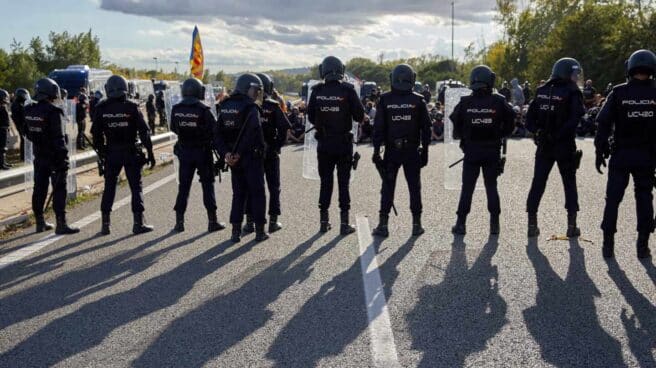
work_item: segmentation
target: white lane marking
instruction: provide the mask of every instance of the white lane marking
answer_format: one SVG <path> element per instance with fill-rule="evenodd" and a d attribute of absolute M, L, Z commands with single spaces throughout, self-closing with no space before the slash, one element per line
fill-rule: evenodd
<path fill-rule="evenodd" d="M 1 258 L 0 259 L 0 270 L 27 257 L 32 254 L 39 251 L 65 237 L 65 236 L 52 233 L 33 243 L 30 245 L 13 252 Z M 71 225 L 73 227 L 77 227 L 81 229 L 101 218 L 101 212 L 97 211 L 79 220 Z M 165 177 L 150 185 L 143 190 L 144 195 L 170 182 L 178 176 L 172 173 L 172 175 Z M 123 207 L 131 202 L 131 196 L 128 196 L 114 203 L 113 210 Z"/>
<path fill-rule="evenodd" d="M 370 230 L 368 219 L 363 216 L 357 216 L 356 220 L 358 239 L 360 254 L 360 261 L 365 293 L 365 300 L 369 322 L 368 327 L 371 343 L 372 356 L 376 367 L 400 367 L 396 347 L 392 330 L 384 291 L 378 267 L 374 245 Z"/>

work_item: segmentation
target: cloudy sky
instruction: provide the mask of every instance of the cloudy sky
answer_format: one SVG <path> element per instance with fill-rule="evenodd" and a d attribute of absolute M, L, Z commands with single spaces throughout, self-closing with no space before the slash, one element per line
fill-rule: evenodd
<path fill-rule="evenodd" d="M 0 47 L 7 49 L 14 39 L 25 44 L 34 36 L 46 38 L 49 31 L 83 32 L 91 28 L 100 39 L 103 60 L 131 67 L 154 68 L 156 56 L 160 68 L 172 71 L 178 61 L 180 69 L 187 68 L 193 27 L 198 24 L 205 52 L 206 68 L 234 72 L 248 70 L 255 71 L 306 66 L 318 63 L 325 56 L 333 54 L 345 60 L 358 56 L 374 59 L 383 52 L 385 59 L 430 54 L 451 55 L 450 1 L 422 0 L 409 1 L 389 0 L 331 0 L 327 1 L 273 0 L 65 0 L 52 1 L 32 0 L 0 0 L 3 9 L 0 19 L 3 29 L 0 33 Z M 473 42 L 479 48 L 499 38 L 501 30 L 493 21 L 495 0 L 457 0 L 456 4 L 455 55 L 462 58 L 464 47 Z"/>

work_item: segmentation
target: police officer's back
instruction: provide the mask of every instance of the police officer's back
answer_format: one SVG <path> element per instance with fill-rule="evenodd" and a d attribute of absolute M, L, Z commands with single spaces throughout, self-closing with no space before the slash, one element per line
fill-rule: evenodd
<path fill-rule="evenodd" d="M 638 238 L 637 253 L 639 258 L 647 258 L 651 255 L 648 246 L 649 237 L 654 227 L 652 196 L 656 139 L 656 83 L 653 78 L 656 73 L 656 55 L 648 50 L 638 50 L 631 55 L 628 62 L 627 70 L 630 78 L 628 82 L 614 87 L 609 95 L 602 109 L 597 116 L 598 130 L 595 140 L 596 154 L 596 168 L 601 174 L 601 167 L 606 165 L 606 158 L 611 155 L 604 217 L 601 227 L 604 233 L 603 256 L 609 258 L 614 256 L 614 235 L 617 230 L 618 207 L 624 195 L 625 189 L 629 182 L 629 176 L 633 177 L 636 201 Z"/>
<path fill-rule="evenodd" d="M 490 68 L 484 65 L 473 68 L 470 77 L 470 87 L 473 91 L 472 95 L 461 98 L 450 117 L 454 125 L 453 131 L 454 139 L 461 139 L 461 146 L 465 155 L 463 163 L 463 177 L 461 196 L 457 213 L 458 219 L 452 230 L 455 234 L 464 235 L 466 231 L 466 218 L 471 208 L 472 197 L 480 171 L 482 171 L 488 199 L 488 210 L 490 214 L 490 233 L 494 235 L 498 234 L 500 230 L 499 217 L 501 211 L 499 196 L 497 188 L 497 178 L 503 171 L 504 163 L 499 155 L 503 140 L 510 135 L 514 127 L 515 113 L 503 95 L 493 93 L 496 75 Z"/>
<path fill-rule="evenodd" d="M 53 208 L 56 216 L 57 224 L 55 232 L 59 234 L 70 234 L 79 232 L 79 229 L 71 228 L 67 225 L 65 208 L 66 202 L 66 182 L 69 165 L 68 151 L 66 145 L 66 138 L 62 128 L 62 119 L 63 111 L 52 103 L 60 99 L 60 90 L 56 82 L 48 78 L 38 80 L 35 88 L 36 92 L 35 98 L 39 102 L 25 108 L 26 136 L 33 144 L 34 164 L 34 189 L 32 199 L 32 206 L 36 221 L 36 231 L 40 232 L 52 229 L 52 225 L 45 222 L 43 212 L 48 190 L 49 182 L 53 182 Z"/>
<path fill-rule="evenodd" d="M 318 143 L 317 149 L 319 174 L 321 181 L 319 204 L 320 212 L 320 231 L 327 232 L 330 228 L 328 211 L 331 199 L 334 179 L 333 174 L 336 168 L 337 172 L 339 191 L 339 205 L 341 212 L 341 221 L 340 232 L 345 235 L 356 231 L 349 223 L 350 197 L 349 188 L 350 172 L 353 162 L 353 145 L 352 124 L 354 120 L 359 123 L 364 119 L 364 108 L 352 85 L 342 81 L 345 73 L 344 64 L 336 57 L 330 56 L 325 58 L 319 68 L 320 76 L 324 81 L 316 85 L 312 90 L 307 109 L 308 119 L 315 129 L 315 133 Z"/>
<path fill-rule="evenodd" d="M 151 168 L 155 166 L 155 161 L 149 129 L 137 104 L 127 99 L 127 81 L 121 76 L 115 75 L 109 78 L 105 86 L 107 97 L 95 106 L 92 130 L 94 146 L 105 156 L 105 186 L 101 202 L 102 222 L 101 234 L 110 234 L 110 214 L 112 210 L 119 172 L 124 168 L 132 194 L 132 209 L 134 220 L 133 233 L 137 234 L 152 231 L 152 227 L 144 224 L 143 214 L 144 210 L 141 176 L 142 166 L 149 162 Z M 137 143 L 137 136 L 147 151 L 147 158 Z"/>
<path fill-rule="evenodd" d="M 410 194 L 410 208 L 413 216 L 412 227 L 413 237 L 423 234 L 424 230 L 421 224 L 421 216 L 422 210 L 420 170 L 428 164 L 428 152 L 431 135 L 431 123 L 425 98 L 422 94 L 415 93 L 412 89 L 416 80 L 416 73 L 408 64 L 400 64 L 395 67 L 390 75 L 392 91 L 381 95 L 377 108 L 374 124 L 373 138 L 374 154 L 372 159 L 382 177 L 381 203 L 379 225 L 373 230 L 373 235 L 387 237 L 389 213 L 394 195 L 396 180 L 399 169 L 403 167 Z M 384 160 L 380 157 L 380 149 L 382 145 L 386 146 Z"/>
<path fill-rule="evenodd" d="M 573 58 L 563 58 L 555 62 L 550 80 L 538 88 L 535 97 L 529 106 L 526 119 L 527 129 L 534 134 L 537 146 L 535 162 L 535 173 L 527 201 L 527 210 L 529 217 L 528 236 L 533 237 L 539 235 L 539 229 L 537 223 L 537 213 L 540 201 L 544 192 L 550 171 L 555 163 L 557 163 L 563 182 L 566 200 L 565 206 L 568 213 L 568 236 L 573 237 L 577 236 L 581 233 L 576 224 L 577 213 L 579 209 L 576 182 L 576 171 L 580 162 L 581 154 L 576 149 L 575 138 L 577 125 L 584 114 L 583 98 L 577 82 L 582 71 L 579 63 Z"/>

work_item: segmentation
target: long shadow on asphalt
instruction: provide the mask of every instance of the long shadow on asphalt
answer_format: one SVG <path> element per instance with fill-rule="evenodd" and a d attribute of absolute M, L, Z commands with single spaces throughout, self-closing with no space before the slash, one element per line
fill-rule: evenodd
<path fill-rule="evenodd" d="M 74 249 L 96 238 L 96 235 L 67 245 L 44 252 L 12 265 L 6 268 L 0 276 L 0 290 L 4 290 L 13 287 L 40 275 L 45 274 L 63 266 L 64 262 L 84 254 L 90 253 L 103 248 L 107 248 L 119 243 L 133 236 L 127 235 L 122 237 L 87 248 L 60 257 L 54 258 L 40 263 L 36 263 L 51 256 L 72 249 Z"/>
<path fill-rule="evenodd" d="M 468 269 L 466 246 L 462 237 L 454 237 L 449 263 L 446 268 L 443 280 L 440 284 L 423 286 L 419 292 L 419 300 L 413 310 L 408 314 L 407 319 L 412 337 L 412 348 L 424 352 L 419 367 L 462 367 L 467 357 L 471 354 L 485 349 L 487 341 L 498 333 L 508 321 L 506 318 L 507 304 L 499 294 L 497 267 L 492 265 L 491 261 L 499 246 L 497 237 L 490 237 L 471 267 Z"/>
<path fill-rule="evenodd" d="M 548 259 L 540 250 L 536 239 L 531 239 L 527 247 L 527 254 L 535 270 L 538 290 L 535 305 L 523 311 L 526 327 L 540 346 L 542 359 L 558 367 L 625 367 L 620 343 L 606 332 L 600 325 L 594 301 L 601 294 L 587 273 L 585 263 L 584 252 L 577 239 L 569 239 L 569 265 L 566 277 L 562 280 L 551 266 Z"/>
<path fill-rule="evenodd" d="M 115 329 L 162 309 L 172 306 L 192 288 L 196 282 L 251 250 L 256 242 L 250 242 L 223 256 L 216 257 L 228 249 L 233 243 L 226 241 L 185 262 L 168 272 L 148 280 L 133 289 L 108 296 L 84 305 L 76 311 L 53 321 L 0 357 L 0 367 L 12 366 L 12 362 L 21 362 L 22 366 L 52 366 L 70 357 L 99 345 Z M 104 273 L 110 271 L 116 276 L 126 273 L 133 275 L 148 268 L 165 252 L 190 244 L 207 234 L 206 233 L 143 256 L 129 260 L 122 256 L 119 265 L 114 261 L 107 265 L 109 270 L 94 270 Z M 87 291 L 80 288 L 76 297 Z M 89 272 L 78 277 L 90 276 L 94 272 Z M 112 270 L 119 267 L 118 273 Z"/>
<path fill-rule="evenodd" d="M 631 307 L 633 315 L 629 316 L 630 312 L 623 308 L 620 317 L 627 334 L 629 347 L 635 357 L 638 361 L 641 367 L 656 367 L 656 361 L 653 355 L 653 350 L 656 346 L 656 308 L 652 302 L 635 288 L 614 258 L 608 261 L 608 273 L 615 284 L 622 294 L 624 298 Z"/>
<path fill-rule="evenodd" d="M 48 281 L 5 297 L 1 300 L 2 306 L 0 310 L 0 330 L 17 323 L 74 303 L 84 296 L 96 291 L 115 285 L 124 279 L 146 270 L 161 255 L 176 248 L 187 244 L 187 242 L 175 244 L 135 259 L 131 258 L 164 240 L 173 234 L 169 233 L 107 259 L 101 262 L 88 267 L 68 272 Z M 56 263 L 47 262 L 39 272 L 46 273 L 53 268 L 60 267 L 61 260 L 52 260 Z M 118 239 L 104 245 L 106 246 L 122 240 Z"/>
<path fill-rule="evenodd" d="M 296 283 L 301 283 L 310 276 L 313 264 L 337 245 L 343 238 L 338 236 L 306 257 L 300 258 L 322 235 L 316 234 L 298 246 L 289 254 L 272 264 L 267 264 L 266 268 L 261 264 L 256 264 L 245 270 L 231 281 L 225 282 L 226 287 L 241 283 L 246 279 L 250 280 L 235 290 L 212 298 L 199 307 L 173 322 L 167 328 L 146 350 L 140 357 L 133 362 L 134 367 L 201 367 L 265 325 L 274 314 L 266 307 L 273 302 L 287 289 Z M 311 338 L 304 343 L 312 343 Z M 244 360 L 240 364 L 248 364 Z"/>
<path fill-rule="evenodd" d="M 642 264 L 648 276 L 651 278 L 652 282 L 656 285 L 656 267 L 653 263 L 652 259 L 651 258 L 642 261 Z"/>
<path fill-rule="evenodd" d="M 9 238 L 0 242 L 0 247 L 6 244 L 8 244 L 28 237 L 33 236 L 37 237 L 39 235 L 33 231 L 35 227 L 31 227 L 31 228 L 24 231 L 26 232 L 16 237 Z M 4 249 L 0 249 L 0 256 L 20 249 L 28 245 L 32 242 L 27 242 L 25 243 L 16 245 L 16 246 Z M 39 234 L 43 237 L 49 234 L 44 232 L 44 233 Z"/>
<path fill-rule="evenodd" d="M 368 319 L 359 257 L 348 269 L 325 284 L 306 303 L 278 335 L 267 354 L 267 358 L 274 360 L 277 367 L 315 367 L 321 359 L 338 355 L 368 327 Z M 396 267 L 411 250 L 417 238 L 411 238 L 394 252 L 379 269 L 384 278 L 385 295 L 391 295 L 391 289 L 399 274 Z M 373 243 L 374 249 L 379 250 L 383 240 L 376 238 Z M 374 310 L 375 314 L 382 312 Z"/>

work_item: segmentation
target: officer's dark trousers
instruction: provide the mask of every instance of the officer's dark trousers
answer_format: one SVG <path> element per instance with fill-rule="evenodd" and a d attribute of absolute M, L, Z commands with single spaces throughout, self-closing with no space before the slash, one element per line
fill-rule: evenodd
<path fill-rule="evenodd" d="M 155 135 L 155 126 L 156 116 L 154 115 L 148 115 L 148 123 L 151 133 L 151 135 Z"/>
<path fill-rule="evenodd" d="M 318 152 L 318 168 L 320 179 L 320 189 L 319 206 L 320 210 L 328 210 L 330 206 L 333 189 L 335 167 L 337 170 L 337 176 L 339 191 L 339 206 L 342 211 L 346 211 L 350 210 L 350 202 L 349 185 L 352 163 L 352 156 L 350 153 L 346 154 L 334 154 L 322 152 Z"/>
<path fill-rule="evenodd" d="M 184 148 L 180 147 L 179 162 L 179 189 L 174 209 L 177 212 L 183 213 L 186 211 L 190 190 L 194 176 L 197 170 L 201 182 L 203 195 L 203 202 L 206 209 L 210 211 L 216 211 L 217 207 L 216 202 L 214 185 L 215 179 L 213 171 L 213 160 L 210 152 L 203 148 Z"/>
<path fill-rule="evenodd" d="M 35 158 L 34 165 L 34 184 L 32 198 L 32 207 L 34 215 L 42 215 L 47 197 L 49 185 L 52 184 L 53 190 L 53 208 L 56 215 L 61 216 L 65 214 L 66 197 L 67 171 L 56 172 L 48 159 L 43 159 Z"/>
<path fill-rule="evenodd" d="M 165 111 L 165 110 L 161 109 L 163 110 L 158 110 L 159 120 L 160 126 L 167 127 L 168 127 L 167 122 L 167 117 Z"/>
<path fill-rule="evenodd" d="M 262 224 L 266 222 L 265 215 L 265 210 L 266 202 L 264 183 L 264 172 L 262 160 L 249 158 L 240 162 L 237 167 L 231 168 L 231 178 L 233 194 L 230 218 L 230 222 L 234 224 L 242 222 L 245 213 L 247 200 L 249 204 L 248 210 L 256 224 Z"/>
<path fill-rule="evenodd" d="M 649 233 L 653 231 L 654 225 L 653 197 L 652 192 L 654 180 L 654 169 L 649 160 L 649 150 L 638 148 L 618 150 L 610 159 L 604 216 L 601 228 L 604 232 L 615 233 L 618 214 L 618 208 L 623 198 L 630 176 L 633 176 L 635 198 L 637 214 L 637 232 L 642 233 Z"/>
<path fill-rule="evenodd" d="M 24 135 L 19 135 L 20 145 L 20 160 L 23 161 L 25 160 L 25 139 Z"/>
<path fill-rule="evenodd" d="M 281 193 L 280 176 L 280 158 L 278 153 L 268 153 L 267 157 L 264 161 L 264 172 L 269 195 L 269 203 L 268 214 L 271 216 L 277 216 L 281 215 L 280 193 Z M 246 212 L 250 217 L 251 214 L 249 210 L 250 206 L 250 201 L 247 197 Z"/>
<path fill-rule="evenodd" d="M 9 129 L 8 127 L 0 127 L 0 154 L 6 154 L 7 150 L 7 144 Z"/>
<path fill-rule="evenodd" d="M 421 184 L 420 176 L 421 166 L 420 156 L 416 148 L 412 149 L 402 150 L 388 149 L 385 153 L 385 158 L 384 160 L 386 180 L 382 183 L 381 200 L 381 213 L 385 214 L 389 214 L 393 204 L 397 176 L 400 168 L 403 167 L 404 174 L 407 182 L 410 200 L 410 209 L 413 215 L 419 215 L 422 213 Z"/>
<path fill-rule="evenodd" d="M 537 213 L 541 199 L 545 190 L 549 175 L 555 163 L 557 163 L 564 187 L 565 197 L 565 207 L 568 212 L 579 212 L 578 195 L 576 181 L 576 170 L 572 151 L 559 152 L 557 155 L 552 152 L 543 152 L 537 151 L 535 161 L 534 174 L 527 201 L 527 213 Z"/>
<path fill-rule="evenodd" d="M 499 147 L 468 147 L 465 153 L 465 157 L 463 162 L 462 183 L 462 189 L 458 208 L 457 215 L 462 216 L 466 216 L 470 213 L 473 195 L 480 172 L 482 171 L 487 196 L 488 210 L 491 215 L 499 215 L 501 211 L 497 183 L 499 163 Z"/>
<path fill-rule="evenodd" d="M 78 128 L 76 143 L 78 148 L 81 148 L 86 146 L 86 142 L 84 138 L 84 136 L 86 129 L 86 120 L 82 120 L 77 122 L 77 130 Z"/>
<path fill-rule="evenodd" d="M 118 177 L 122 169 L 124 168 L 131 192 L 131 205 L 133 213 L 144 213 L 144 208 L 143 193 L 142 189 L 141 172 L 142 167 L 137 161 L 138 159 L 134 150 L 128 149 L 111 149 L 107 151 L 105 174 L 105 188 L 102 196 L 101 207 L 101 212 L 111 212 L 115 196 Z"/>

